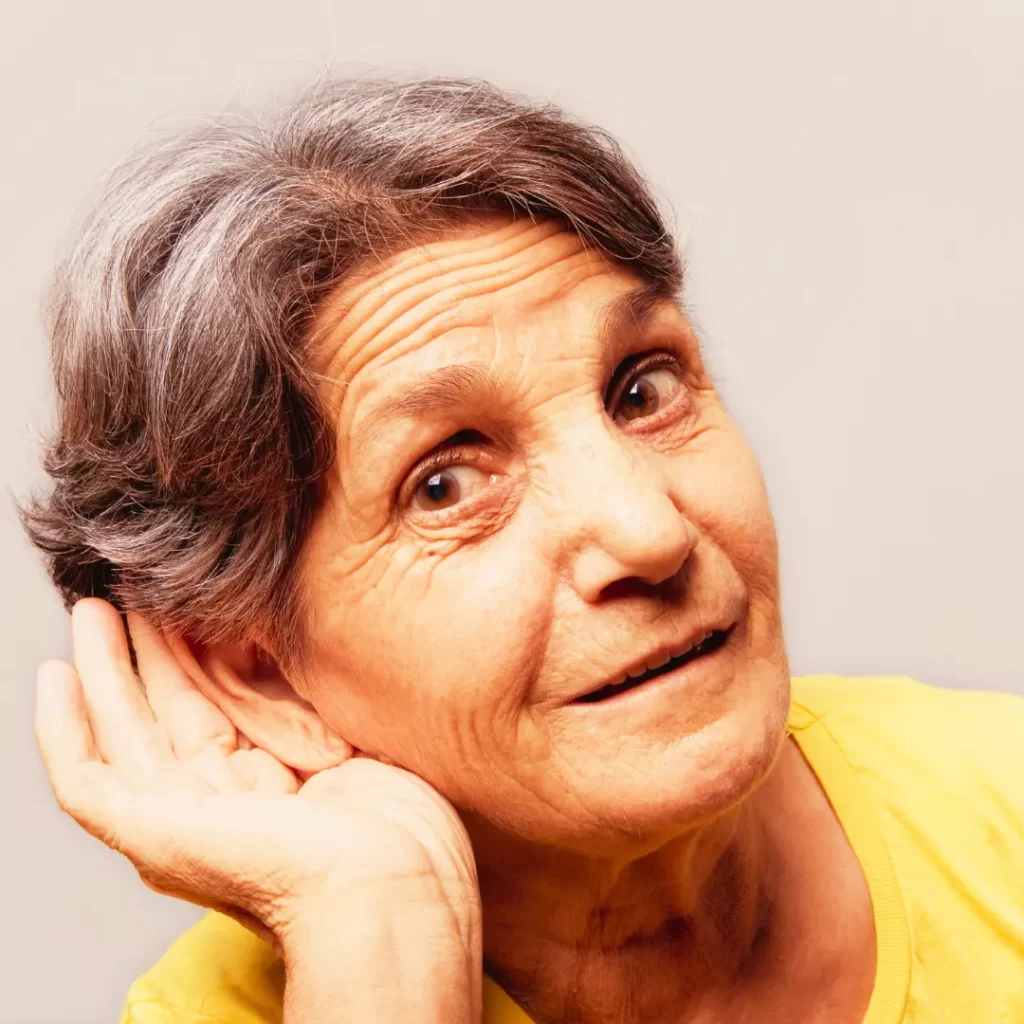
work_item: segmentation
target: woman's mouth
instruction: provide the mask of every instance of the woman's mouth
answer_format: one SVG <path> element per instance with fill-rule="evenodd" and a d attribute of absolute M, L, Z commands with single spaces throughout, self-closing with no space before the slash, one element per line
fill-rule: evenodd
<path fill-rule="evenodd" d="M 628 675 L 623 681 L 610 684 L 576 698 L 572 703 L 595 703 L 605 701 L 641 686 L 652 680 L 675 670 L 700 658 L 705 657 L 719 650 L 727 641 L 734 627 L 712 631 L 701 641 L 684 652 L 653 668 L 648 668 L 635 675 Z"/>

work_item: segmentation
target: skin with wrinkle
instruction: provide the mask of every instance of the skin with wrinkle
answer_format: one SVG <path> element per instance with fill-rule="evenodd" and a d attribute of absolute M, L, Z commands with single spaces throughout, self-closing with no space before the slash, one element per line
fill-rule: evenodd
<path fill-rule="evenodd" d="M 822 857 L 855 873 L 840 829 L 797 850 L 773 801 L 779 792 L 802 791 L 832 817 L 812 777 L 784 736 L 790 682 L 781 629 L 774 525 L 758 463 L 704 369 L 696 336 L 673 300 L 636 302 L 644 283 L 553 224 L 493 218 L 399 254 L 345 284 L 321 312 L 315 352 L 339 438 L 326 505 L 303 550 L 301 569 L 315 652 L 296 685 L 332 729 L 366 752 L 385 756 L 427 780 L 458 807 L 474 841 L 485 908 L 485 951 L 494 972 L 543 1019 L 684 1019 L 657 1016 L 702 991 L 701 1011 L 730 1007 L 757 987 L 761 1007 L 772 1002 L 758 957 L 778 957 L 788 934 L 806 927 L 809 910 L 794 899 L 761 942 L 783 862 Z M 572 699 L 613 681 L 640 658 L 712 627 L 736 623 L 715 671 L 672 698 L 577 705 Z M 609 387 L 627 360 L 655 351 L 670 355 L 681 386 L 654 415 L 624 421 L 605 405 Z M 466 500 L 440 510 L 416 506 L 418 466 L 448 443 L 459 449 Z M 461 365 L 456 394 L 429 407 L 403 399 L 433 372 Z M 806 998 L 801 982 L 772 975 L 771 989 Z M 610 312 L 633 294 L 634 315 L 608 329 Z M 828 958 L 835 940 L 819 925 L 814 954 Z"/>

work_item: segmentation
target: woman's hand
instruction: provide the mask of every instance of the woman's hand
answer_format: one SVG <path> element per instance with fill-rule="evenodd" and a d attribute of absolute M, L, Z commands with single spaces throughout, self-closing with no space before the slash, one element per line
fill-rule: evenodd
<path fill-rule="evenodd" d="M 149 888 L 229 914 L 274 944 L 280 955 L 306 959 L 331 930 L 361 935 L 379 926 L 430 933 L 402 939 L 422 957 L 439 956 L 462 967 L 472 1006 L 479 1007 L 480 913 L 474 860 L 468 837 L 453 807 L 416 775 L 357 756 L 302 781 L 291 769 L 238 734 L 231 722 L 193 686 L 161 634 L 133 615 L 128 618 L 139 671 L 137 681 L 118 613 L 106 602 L 88 598 L 75 606 L 72 617 L 75 668 L 54 660 L 39 669 L 35 734 L 59 805 L 90 833 L 127 857 Z"/>

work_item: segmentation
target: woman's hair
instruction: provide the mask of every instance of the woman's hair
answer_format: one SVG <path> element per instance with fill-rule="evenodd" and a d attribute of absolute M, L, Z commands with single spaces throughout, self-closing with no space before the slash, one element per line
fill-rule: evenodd
<path fill-rule="evenodd" d="M 319 83 L 280 115 L 254 124 L 224 117 L 132 156 L 113 173 L 70 256 L 58 271 L 49 306 L 58 420 L 43 459 L 53 490 L 22 508 L 23 521 L 66 602 L 95 595 L 145 615 L 165 628 L 209 643 L 258 636 L 289 662 L 305 650 L 304 610 L 296 585 L 297 554 L 320 501 L 335 442 L 306 353 L 317 304 L 352 271 L 491 211 L 562 222 L 597 250 L 674 295 L 683 274 L 675 244 L 643 179 L 610 136 L 547 105 L 535 104 L 476 80 L 340 79 Z"/>

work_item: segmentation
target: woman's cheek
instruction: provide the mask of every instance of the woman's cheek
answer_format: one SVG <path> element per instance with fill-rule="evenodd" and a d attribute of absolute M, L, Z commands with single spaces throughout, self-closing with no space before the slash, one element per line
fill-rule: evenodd
<path fill-rule="evenodd" d="M 522 523 L 511 522 L 507 529 L 439 556 L 424 556 L 422 567 L 417 569 L 416 594 L 423 596 L 404 605 L 399 612 L 408 634 L 418 636 L 417 651 L 407 653 L 418 660 L 425 677 L 437 680 L 438 699 L 456 698 L 467 702 L 467 706 L 503 705 L 507 708 L 524 702 L 542 657 L 550 620 L 552 597 L 548 571 L 534 547 L 522 535 Z"/>
<path fill-rule="evenodd" d="M 518 557 L 508 557 L 504 545 L 492 545 L 488 550 L 468 547 L 446 558 L 426 559 L 396 582 L 387 616 L 388 629 L 366 621 L 363 634 L 377 641 L 350 653 L 367 666 L 360 683 L 374 740 L 381 751 L 426 778 L 452 798 L 462 793 L 461 765 L 491 766 L 487 770 L 500 771 L 515 755 L 531 688 L 544 654 L 549 612 L 543 599 L 543 586 L 529 585 L 544 581 L 536 566 L 524 565 L 524 547 L 518 546 Z M 385 677 L 366 687 L 372 676 L 383 671 Z"/>
<path fill-rule="evenodd" d="M 320 676 L 331 681 L 328 699 L 332 723 L 356 722 L 360 736 L 346 737 L 403 761 L 403 748 L 431 775 L 442 769 L 431 762 L 471 744 L 472 735 L 493 731 L 488 744 L 494 755 L 514 742 L 522 712 L 545 651 L 552 606 L 552 573 L 530 536 L 522 517 L 512 516 L 503 528 L 482 536 L 428 536 L 399 528 L 374 550 L 359 546 L 369 557 L 334 565 L 317 580 L 317 645 L 324 656 Z"/>
<path fill-rule="evenodd" d="M 706 432 L 676 457 L 673 471 L 678 506 L 694 521 L 697 527 L 725 551 L 743 555 L 743 561 L 752 556 L 757 560 L 775 557 L 775 526 L 760 465 L 753 451 L 737 427 L 729 421 L 720 427 Z"/>

